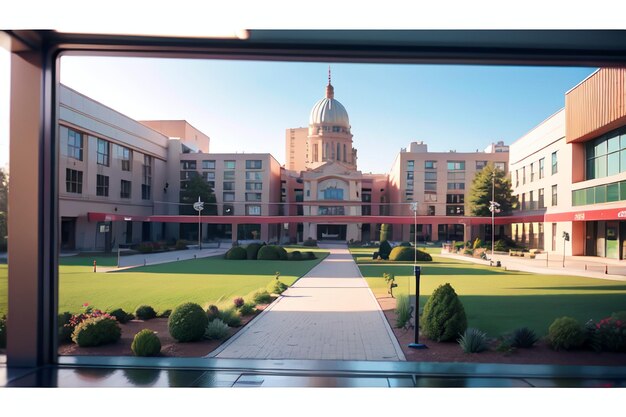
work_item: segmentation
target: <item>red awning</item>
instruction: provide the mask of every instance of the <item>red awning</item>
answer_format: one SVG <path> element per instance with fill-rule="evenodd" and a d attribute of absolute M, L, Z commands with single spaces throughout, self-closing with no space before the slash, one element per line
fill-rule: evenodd
<path fill-rule="evenodd" d="M 593 210 L 585 210 L 545 214 L 545 222 L 585 221 L 610 220 L 626 220 L 626 207 L 621 207 L 619 208 Z"/>

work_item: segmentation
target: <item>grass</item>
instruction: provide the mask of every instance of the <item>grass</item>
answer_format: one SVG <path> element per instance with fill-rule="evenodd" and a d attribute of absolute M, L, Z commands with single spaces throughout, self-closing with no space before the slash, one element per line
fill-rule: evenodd
<path fill-rule="evenodd" d="M 441 284 L 450 283 L 461 298 L 468 318 L 468 325 L 485 331 L 492 337 L 524 326 L 533 329 L 539 335 L 545 335 L 549 326 L 555 318 L 567 315 L 575 318 L 583 323 L 590 319 L 598 320 L 607 316 L 613 312 L 626 309 L 626 282 L 604 280 L 573 276 L 545 275 L 503 270 L 437 256 L 438 248 L 429 248 L 434 261 L 422 263 L 420 303 L 422 309 L 433 290 Z M 375 261 L 371 259 L 372 249 L 357 248 L 351 250 L 362 272 L 374 294 L 381 296 L 387 296 L 387 285 L 382 277 L 385 272 L 395 274 L 398 287 L 394 289 L 394 294 L 408 294 L 409 286 L 412 295 L 415 291 L 412 262 L 394 263 Z"/>
<path fill-rule="evenodd" d="M 265 288 L 279 270 L 281 274 L 281 281 L 290 285 L 316 265 L 326 256 L 327 252 L 316 250 L 319 259 L 307 261 L 227 261 L 220 257 L 204 258 L 130 269 L 123 272 L 101 273 L 92 273 L 93 256 L 65 257 L 60 259 L 59 311 L 79 312 L 83 303 L 88 303 L 96 308 L 105 309 L 122 308 L 127 311 L 134 311 L 136 307 L 142 304 L 148 304 L 158 312 L 168 309 L 172 309 L 182 302 L 194 302 L 204 306 L 210 304 L 221 306 L 231 306 L 233 298 L 240 296 L 247 300 L 260 288 Z M 98 265 L 107 265 L 108 257 L 100 257 Z M 116 258 L 112 257 L 113 263 L 108 266 L 115 266 Z"/>

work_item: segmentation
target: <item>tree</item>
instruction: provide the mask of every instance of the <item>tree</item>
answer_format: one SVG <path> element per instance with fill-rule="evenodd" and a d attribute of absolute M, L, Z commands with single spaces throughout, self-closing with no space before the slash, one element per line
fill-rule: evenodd
<path fill-rule="evenodd" d="M 181 190 L 180 195 L 180 203 L 182 203 L 179 210 L 179 214 L 184 215 L 197 215 L 198 213 L 193 207 L 193 203 L 198 202 L 198 196 L 203 203 L 204 201 L 204 208 L 201 214 L 204 215 L 217 215 L 217 211 L 216 198 L 212 189 L 208 182 L 199 175 L 194 175 L 189 180 L 186 188 Z"/>
<path fill-rule="evenodd" d="M 489 209 L 492 198 L 493 178 L 495 174 L 495 202 L 500 203 L 500 215 L 505 215 L 510 214 L 516 203 L 516 199 L 511 195 L 511 183 L 503 170 L 494 167 L 493 163 L 489 163 L 481 171 L 477 172 L 472 182 L 468 197 L 468 208 L 472 216 L 491 216 L 491 212 Z"/>
<path fill-rule="evenodd" d="M 7 214 L 8 210 L 8 200 L 9 178 L 8 174 L 2 169 L 0 169 L 0 252 L 4 252 L 7 250 L 8 228 L 8 218 Z"/>
<path fill-rule="evenodd" d="M 381 224 L 380 231 L 380 238 L 379 240 L 380 242 L 389 240 L 390 234 L 390 229 L 388 224 Z"/>

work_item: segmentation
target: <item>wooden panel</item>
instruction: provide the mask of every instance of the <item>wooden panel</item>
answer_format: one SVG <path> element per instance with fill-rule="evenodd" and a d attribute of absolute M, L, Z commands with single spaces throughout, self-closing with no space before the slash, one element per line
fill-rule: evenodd
<path fill-rule="evenodd" d="M 603 68 L 593 74 L 567 93 L 565 99 L 566 125 L 566 143 L 582 142 L 593 138 L 626 124 L 626 88 L 626 69 L 620 68 Z"/>

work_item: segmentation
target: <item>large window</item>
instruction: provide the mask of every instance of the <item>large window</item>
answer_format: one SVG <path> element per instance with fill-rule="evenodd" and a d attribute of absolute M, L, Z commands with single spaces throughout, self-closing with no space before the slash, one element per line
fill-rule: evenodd
<path fill-rule="evenodd" d="M 544 193 L 544 189 L 542 188 L 538 190 L 538 208 L 540 209 L 545 208 Z"/>
<path fill-rule="evenodd" d="M 121 180 L 120 187 L 120 198 L 128 199 L 131 198 L 131 181 L 123 180 Z"/>
<path fill-rule="evenodd" d="M 246 215 L 261 215 L 261 206 L 259 205 L 246 205 Z"/>
<path fill-rule="evenodd" d="M 465 170 L 465 161 L 448 161 L 447 164 L 447 168 L 449 171 L 458 170 Z"/>
<path fill-rule="evenodd" d="M 110 146 L 109 142 L 103 139 L 97 139 L 97 164 L 105 166 L 109 166 L 110 162 L 109 152 Z"/>
<path fill-rule="evenodd" d="M 558 172 L 558 168 L 557 151 L 556 151 L 552 153 L 551 158 L 551 172 L 552 174 L 556 174 Z"/>
<path fill-rule="evenodd" d="M 437 189 L 437 183 L 435 182 L 425 182 L 424 185 L 424 190 L 427 191 L 436 191 Z"/>
<path fill-rule="evenodd" d="M 465 188 L 465 183 L 461 183 L 463 182 L 459 183 L 448 183 L 447 185 L 447 189 L 450 190 L 464 190 Z"/>
<path fill-rule="evenodd" d="M 247 182 L 246 185 L 246 190 L 250 191 L 261 190 L 263 189 L 263 183 L 261 182 Z"/>
<path fill-rule="evenodd" d="M 142 177 L 142 200 L 150 200 L 151 198 L 152 172 L 152 165 L 153 161 L 152 157 L 148 155 L 144 155 L 144 161 Z"/>
<path fill-rule="evenodd" d="M 234 180 L 235 178 L 235 171 L 224 171 L 224 180 Z"/>
<path fill-rule="evenodd" d="M 487 165 L 488 161 L 476 161 L 476 171 L 480 171 L 481 170 Z"/>
<path fill-rule="evenodd" d="M 215 169 L 215 160 L 203 160 L 202 163 L 202 169 L 206 170 L 210 170 Z"/>
<path fill-rule="evenodd" d="M 622 130 L 612 132 L 585 144 L 586 167 L 585 176 L 587 180 L 615 175 L 626 171 L 626 131 Z"/>
<path fill-rule="evenodd" d="M 223 190 L 226 191 L 234 191 L 235 189 L 235 183 L 231 181 L 227 181 L 223 182 Z"/>
<path fill-rule="evenodd" d="M 246 169 L 262 169 L 262 160 L 246 160 Z"/>
<path fill-rule="evenodd" d="M 344 190 L 340 188 L 329 187 L 321 191 L 320 192 L 319 199 L 324 200 L 343 200 L 344 198 Z"/>
<path fill-rule="evenodd" d="M 609 202 L 622 201 L 626 200 L 626 181 L 621 181 L 608 184 L 604 184 L 592 187 L 572 191 L 572 205 L 576 206 L 592 204 L 597 204 Z"/>
<path fill-rule="evenodd" d="M 82 134 L 72 129 L 68 129 L 67 146 L 67 153 L 68 157 L 72 158 L 83 161 L 83 138 Z"/>
<path fill-rule="evenodd" d="M 558 203 L 558 189 L 557 185 L 552 185 L 552 199 L 551 204 L 552 206 L 556 206 Z"/>
<path fill-rule="evenodd" d="M 235 193 L 233 192 L 223 192 L 223 201 L 226 202 L 231 202 L 235 201 Z"/>
<path fill-rule="evenodd" d="M 118 145 L 117 148 L 117 155 L 121 162 L 121 167 L 122 171 L 131 171 L 132 166 L 131 165 L 132 156 L 132 152 L 129 148 L 122 146 Z"/>
<path fill-rule="evenodd" d="M 246 192 L 245 195 L 245 201 L 261 201 L 262 199 L 262 194 L 260 193 L 256 193 Z"/>
<path fill-rule="evenodd" d="M 437 161 L 429 160 L 427 161 L 425 161 L 424 169 L 436 169 L 437 167 Z"/>
<path fill-rule="evenodd" d="M 414 170 L 414 160 L 408 160 L 407 163 L 407 170 L 411 170 L 410 171 Z"/>
<path fill-rule="evenodd" d="M 545 167 L 544 169 L 545 163 L 545 158 L 541 158 L 539 161 L 539 179 L 545 178 L 544 177 L 544 173 Z"/>
<path fill-rule="evenodd" d="M 446 197 L 446 203 L 449 204 L 464 204 L 464 194 L 447 194 Z"/>
<path fill-rule="evenodd" d="M 246 180 L 249 181 L 262 181 L 262 174 L 264 173 L 257 171 L 247 171 L 246 174 Z"/>
<path fill-rule="evenodd" d="M 343 206 L 320 206 L 318 209 L 318 214 L 321 215 L 345 215 L 345 210 Z"/>
<path fill-rule="evenodd" d="M 82 193 L 83 173 L 82 171 L 75 170 L 67 168 L 66 171 L 66 192 L 71 193 L 75 193 L 80 194 Z"/>
<path fill-rule="evenodd" d="M 436 171 L 434 172 L 426 172 L 424 173 L 426 182 L 427 181 L 436 181 L 437 179 L 437 173 Z"/>
<path fill-rule="evenodd" d="M 228 160 L 224 161 L 224 168 L 228 170 L 234 170 L 236 167 L 236 161 L 232 160 Z"/>
<path fill-rule="evenodd" d="M 101 175 L 97 174 L 96 196 L 103 196 L 107 197 L 109 194 L 109 176 Z"/>
<path fill-rule="evenodd" d="M 187 160 L 181 160 L 181 170 L 196 170 L 197 163 L 195 162 L 197 161 Z"/>

